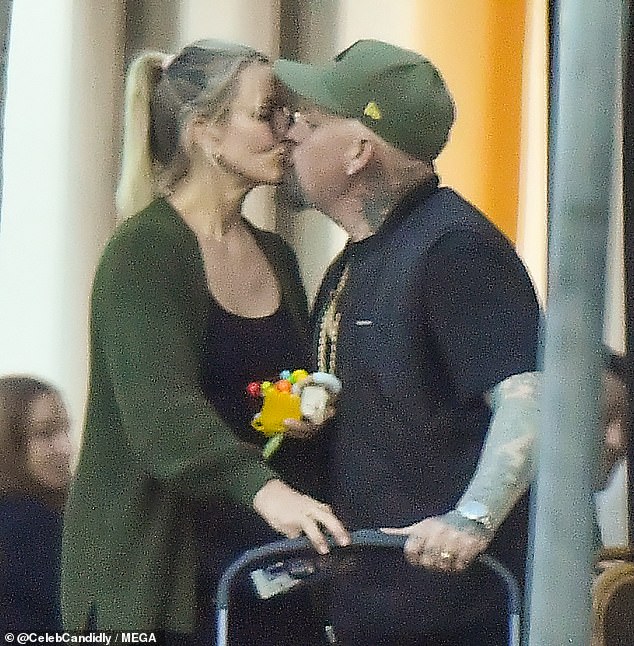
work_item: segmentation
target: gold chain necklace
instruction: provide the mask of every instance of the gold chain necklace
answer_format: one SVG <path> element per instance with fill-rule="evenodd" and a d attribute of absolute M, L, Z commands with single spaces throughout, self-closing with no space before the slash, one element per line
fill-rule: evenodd
<path fill-rule="evenodd" d="M 348 266 L 346 266 L 341 275 L 336 286 L 330 293 L 329 299 L 324 309 L 320 322 L 318 345 L 318 371 L 327 372 L 334 375 L 336 367 L 336 358 L 337 344 L 341 314 L 337 309 L 338 303 L 347 281 L 349 272 Z"/>

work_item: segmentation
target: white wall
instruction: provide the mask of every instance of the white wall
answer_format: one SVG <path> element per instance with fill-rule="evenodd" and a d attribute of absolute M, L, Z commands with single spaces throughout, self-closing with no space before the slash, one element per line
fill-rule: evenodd
<path fill-rule="evenodd" d="M 180 22 L 178 31 L 179 45 L 181 46 L 198 39 L 212 37 L 241 42 L 273 56 L 277 54 L 279 45 L 279 24 L 280 4 L 279 0 L 213 0 L 180 0 Z"/>
<path fill-rule="evenodd" d="M 418 22 L 420 18 L 420 11 L 415 0 L 393 0 L 389 3 L 382 0 L 340 0 L 340 17 L 338 39 L 339 49 L 343 49 L 357 40 L 370 38 L 388 41 L 403 47 L 417 49 L 420 44 L 421 27 Z"/>
<path fill-rule="evenodd" d="M 55 3 L 38 0 L 20 0 L 14 3 L 9 56 L 4 159 L 5 176 L 0 236 L 0 374 L 19 372 L 41 376 L 59 387 L 67 400 L 77 433 L 83 413 L 86 387 L 88 296 L 94 265 L 113 222 L 112 189 L 115 177 L 117 141 L 115 106 L 119 103 L 121 18 L 120 2 L 104 3 L 94 0 L 59 0 Z"/>
<path fill-rule="evenodd" d="M 63 281 L 55 269 L 63 251 L 63 233 L 59 226 L 67 210 L 66 190 L 67 180 L 63 160 L 68 152 L 68 117 L 66 106 L 70 83 L 70 47 L 71 3 L 41 3 L 36 0 L 14 2 L 8 71 L 4 162 L 5 174 L 0 243 L 0 372 L 34 372 L 58 382 L 63 374 L 61 367 L 63 355 L 54 339 L 63 318 Z"/>

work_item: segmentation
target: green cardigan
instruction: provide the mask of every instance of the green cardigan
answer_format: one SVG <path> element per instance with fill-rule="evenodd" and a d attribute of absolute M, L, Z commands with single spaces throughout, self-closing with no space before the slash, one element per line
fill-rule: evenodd
<path fill-rule="evenodd" d="M 95 608 L 99 629 L 192 631 L 196 612 L 195 591 L 196 560 L 191 502 L 225 496 L 250 506 L 254 494 L 276 474 L 261 462 L 258 454 L 241 443 L 205 399 L 198 383 L 202 337 L 208 323 L 209 296 L 203 263 L 196 237 L 165 199 L 158 199 L 119 228 L 106 248 L 96 272 L 92 293 L 90 388 L 80 460 L 66 509 L 62 561 L 62 599 L 65 628 L 75 630 L 83 629 L 90 608 Z M 276 272 L 283 298 L 293 312 L 299 331 L 306 333 L 307 305 L 294 254 L 278 235 L 250 227 Z"/>

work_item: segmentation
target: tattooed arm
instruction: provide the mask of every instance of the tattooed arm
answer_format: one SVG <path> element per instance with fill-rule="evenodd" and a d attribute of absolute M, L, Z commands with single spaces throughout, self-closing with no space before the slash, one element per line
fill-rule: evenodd
<path fill-rule="evenodd" d="M 511 376 L 499 384 L 487 394 L 487 400 L 492 410 L 492 418 L 476 472 L 469 486 L 454 510 L 445 516 L 445 521 L 458 529 L 466 529 L 485 536 L 492 535 L 527 489 L 534 476 L 536 443 L 538 426 L 540 373 L 531 372 Z M 481 506 L 487 509 L 480 521 L 467 518 L 462 514 L 461 510 L 473 510 Z M 478 515 L 468 511 L 466 515 Z"/>
<path fill-rule="evenodd" d="M 406 558 L 413 564 L 445 571 L 456 571 L 464 569 L 481 552 L 488 546 L 495 532 L 528 487 L 534 475 L 535 455 L 539 413 L 540 373 L 530 372 L 511 376 L 499 384 L 486 395 L 492 410 L 491 422 L 475 474 L 455 509 L 442 516 L 429 518 L 405 528 L 384 530 L 390 533 L 408 535 L 408 540 L 405 549 Z"/>

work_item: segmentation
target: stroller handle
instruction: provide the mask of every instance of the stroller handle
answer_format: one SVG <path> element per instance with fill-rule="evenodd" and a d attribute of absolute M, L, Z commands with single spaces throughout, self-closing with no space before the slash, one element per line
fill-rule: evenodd
<path fill-rule="evenodd" d="M 233 580 L 241 573 L 256 563 L 275 557 L 288 556 L 301 551 L 313 549 L 309 539 L 305 537 L 286 539 L 274 542 L 246 551 L 225 570 L 218 584 L 216 595 L 216 609 L 228 609 L 230 590 Z M 347 548 L 339 548 L 331 538 L 327 539 L 331 548 L 344 549 L 355 547 L 369 547 L 395 549 L 403 549 L 407 539 L 406 536 L 387 534 L 376 529 L 361 529 L 350 533 L 351 542 Z M 476 561 L 496 573 L 506 586 L 510 613 L 519 615 L 521 604 L 521 598 L 519 586 L 513 574 L 501 563 L 496 559 L 488 555 L 484 554 L 478 557 Z"/>
<path fill-rule="evenodd" d="M 257 563 L 276 557 L 290 556 L 299 552 L 312 550 L 312 545 L 309 539 L 305 537 L 291 539 L 285 539 L 266 544 L 246 551 L 225 570 L 218 584 L 216 594 L 216 606 L 218 610 L 228 608 L 230 591 L 233 580 L 245 570 Z M 370 547 L 400 549 L 404 547 L 407 537 L 385 534 L 379 530 L 369 529 L 364 529 L 350 532 L 351 542 L 347 548 L 340 548 L 331 537 L 327 537 L 330 548 L 345 549 L 353 547 Z"/>
<path fill-rule="evenodd" d="M 310 540 L 304 537 L 293 539 L 287 539 L 274 542 L 246 551 L 225 570 L 219 581 L 216 594 L 217 628 L 217 646 L 227 645 L 228 635 L 229 598 L 232 584 L 237 576 L 256 563 L 278 557 L 292 556 L 296 553 L 313 549 Z M 520 627 L 521 595 L 518 582 L 509 569 L 496 559 L 486 554 L 481 554 L 475 561 L 495 573 L 503 583 L 506 589 L 508 612 L 509 646 L 520 646 Z M 387 534 L 376 529 L 361 529 L 350 533 L 351 543 L 345 548 L 340 548 L 331 538 L 327 538 L 331 548 L 344 549 L 359 547 L 403 549 L 407 540 L 406 536 Z"/>

